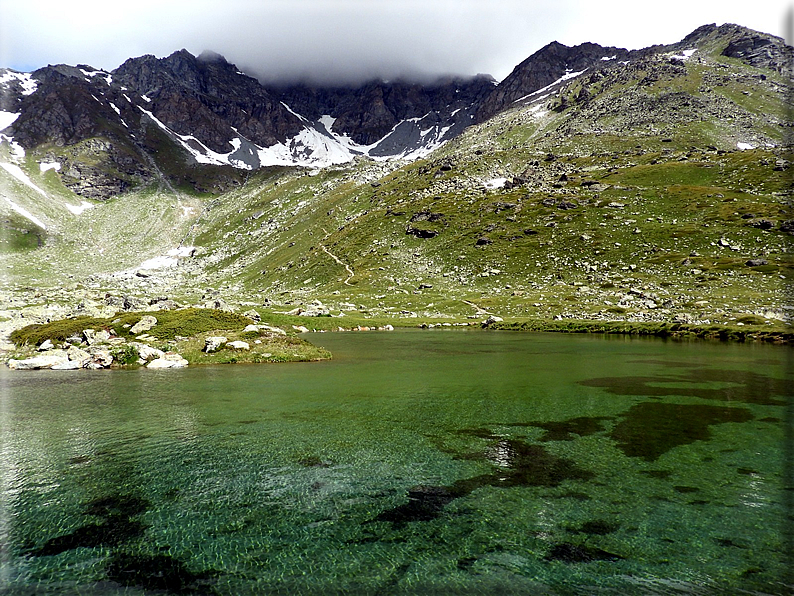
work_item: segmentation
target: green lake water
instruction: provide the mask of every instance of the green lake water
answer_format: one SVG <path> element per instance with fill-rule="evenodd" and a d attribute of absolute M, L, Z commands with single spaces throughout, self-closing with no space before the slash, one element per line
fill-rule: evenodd
<path fill-rule="evenodd" d="M 160 371 L 2 371 L 0 405 L 0 594 L 307 594 L 791 594 L 791 492 L 784 492 L 792 452 L 789 347 L 504 332 L 412 331 L 312 335 L 310 340 L 331 350 L 336 359 L 322 363 L 201 367 Z"/>

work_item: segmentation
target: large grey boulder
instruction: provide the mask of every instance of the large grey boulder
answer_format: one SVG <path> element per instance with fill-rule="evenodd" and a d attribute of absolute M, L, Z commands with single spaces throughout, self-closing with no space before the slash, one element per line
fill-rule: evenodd
<path fill-rule="evenodd" d="M 108 341 L 111 336 L 109 332 L 105 330 L 97 331 L 93 329 L 86 329 L 82 331 L 86 342 L 91 346 L 104 343 Z"/>
<path fill-rule="evenodd" d="M 227 337 L 219 336 L 211 336 L 206 338 L 205 339 L 205 345 L 203 351 L 210 353 L 216 351 L 228 341 Z"/>
<path fill-rule="evenodd" d="M 161 357 L 154 360 L 147 364 L 147 368 L 158 369 L 181 368 L 188 366 L 188 361 L 178 354 L 174 353 L 166 353 Z"/>
<path fill-rule="evenodd" d="M 110 351 L 110 349 L 101 347 L 91 346 L 88 351 L 90 355 L 90 360 L 83 366 L 86 368 L 95 370 L 109 367 L 113 361 L 113 357 Z"/>
<path fill-rule="evenodd" d="M 157 324 L 157 320 L 154 316 L 148 315 L 144 315 L 137 323 L 130 328 L 130 333 L 136 335 L 150 330 Z"/>
<path fill-rule="evenodd" d="M 26 370 L 49 369 L 55 366 L 65 364 L 69 362 L 66 352 L 62 350 L 54 350 L 34 357 L 20 360 L 10 359 L 7 364 L 10 369 L 15 370 Z"/>
<path fill-rule="evenodd" d="M 163 351 L 152 347 L 146 344 L 139 342 L 131 342 L 130 345 L 134 347 L 138 352 L 140 358 L 146 361 L 152 360 L 160 358 L 164 355 Z"/>
<path fill-rule="evenodd" d="M 71 363 L 77 363 L 78 367 L 82 367 L 86 365 L 91 359 L 91 354 L 88 352 L 83 350 L 76 346 L 70 346 L 66 351 L 66 355 Z"/>

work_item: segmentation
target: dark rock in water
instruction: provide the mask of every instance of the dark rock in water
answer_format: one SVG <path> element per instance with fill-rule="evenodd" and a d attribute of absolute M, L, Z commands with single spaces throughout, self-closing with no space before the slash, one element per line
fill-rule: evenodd
<path fill-rule="evenodd" d="M 612 533 L 619 529 L 619 525 L 602 520 L 592 520 L 584 523 L 577 531 L 578 532 L 593 535 L 604 535 Z"/>
<path fill-rule="evenodd" d="M 640 457 L 648 461 L 654 461 L 671 449 L 698 441 L 706 441 L 711 440 L 710 425 L 731 422 L 746 422 L 754 418 L 751 412 L 745 408 L 715 406 L 699 404 L 682 404 L 651 402 L 644 402 L 631 407 L 624 415 L 624 420 L 614 427 L 611 436 L 617 443 L 617 447 L 630 457 Z"/>
<path fill-rule="evenodd" d="M 478 559 L 475 557 L 465 557 L 457 560 L 457 569 L 465 571 L 471 568 Z"/>
<path fill-rule="evenodd" d="M 386 521 L 400 524 L 408 522 L 425 521 L 433 519 L 439 515 L 443 507 L 460 495 L 456 494 L 452 487 L 436 486 L 417 486 L 408 490 L 408 502 L 393 509 L 382 512 L 375 520 L 380 521 Z"/>
<path fill-rule="evenodd" d="M 561 543 L 553 547 L 546 556 L 544 560 L 551 561 L 561 561 L 567 563 L 586 563 L 594 561 L 618 561 L 625 557 L 600 549 L 584 545 L 575 545 L 568 543 Z"/>
<path fill-rule="evenodd" d="M 787 403 L 785 399 L 778 399 L 773 396 L 787 396 L 790 392 L 790 383 L 784 380 L 771 377 L 750 371 L 728 370 L 716 370 L 701 368 L 690 368 L 672 376 L 622 377 L 610 377 L 596 378 L 579 381 L 580 385 L 603 388 L 610 394 L 652 397 L 679 396 L 733 402 L 740 396 L 742 401 L 762 405 L 774 405 L 783 406 Z M 709 381 L 734 383 L 745 387 L 740 393 L 733 389 L 714 389 L 696 385 Z M 674 387 L 670 383 L 687 383 L 687 385 Z"/>
<path fill-rule="evenodd" d="M 325 468 L 329 468 L 333 464 L 316 456 L 308 456 L 297 461 L 302 466 L 306 467 Z"/>
<path fill-rule="evenodd" d="M 109 579 L 125 586 L 138 587 L 148 590 L 166 591 L 173 594 L 197 594 L 212 595 L 218 592 L 207 582 L 215 573 L 204 572 L 198 573 L 192 572 L 180 561 L 169 556 L 160 554 L 151 555 L 147 554 L 134 554 L 122 552 L 113 554 L 107 569 L 107 575 Z"/>
<path fill-rule="evenodd" d="M 487 486 L 502 488 L 525 486 L 555 487 L 567 480 L 589 481 L 595 474 L 587 470 L 580 468 L 571 460 L 551 454 L 541 446 L 528 444 L 518 439 L 503 439 L 479 429 L 466 429 L 463 433 L 491 440 L 498 439 L 495 443 L 490 444 L 484 453 L 460 455 L 459 459 L 482 460 L 493 462 L 495 469 L 493 473 L 462 479 L 448 486 L 418 486 L 408 490 L 408 502 L 381 513 L 374 521 L 386 521 L 399 524 L 418 521 L 428 521 L 441 515 L 445 506 L 454 500 L 468 495 L 480 488 Z"/>
<path fill-rule="evenodd" d="M 83 525 L 70 533 L 50 539 L 41 547 L 30 552 L 34 556 L 50 556 L 59 554 L 72 549 L 81 548 L 111 547 L 116 546 L 132 538 L 143 535 L 146 527 L 140 522 L 131 518 L 146 511 L 149 505 L 147 501 L 136 497 L 122 495 L 105 497 L 88 503 L 84 511 L 85 515 L 106 518 L 100 523 L 94 523 Z"/>
<path fill-rule="evenodd" d="M 677 492 L 683 494 L 691 493 L 700 491 L 699 490 L 699 489 L 695 487 L 681 485 L 677 485 L 672 488 Z"/>
<path fill-rule="evenodd" d="M 661 480 L 664 480 L 668 478 L 672 475 L 672 472 L 665 470 L 645 470 L 639 472 L 642 474 L 654 478 Z"/>
<path fill-rule="evenodd" d="M 514 424 L 511 426 L 530 427 L 540 428 L 548 431 L 538 440 L 543 441 L 569 441 L 577 438 L 573 435 L 584 436 L 588 436 L 604 430 L 604 423 L 612 418 L 608 417 L 577 417 L 565 421 L 545 422 L 531 422 Z"/>

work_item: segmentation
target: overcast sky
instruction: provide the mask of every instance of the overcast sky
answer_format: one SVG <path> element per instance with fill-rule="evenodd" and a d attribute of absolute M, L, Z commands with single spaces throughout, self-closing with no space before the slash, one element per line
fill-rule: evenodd
<path fill-rule="evenodd" d="M 147 54 L 163 57 L 183 47 L 195 55 L 207 49 L 220 53 L 247 73 L 263 79 L 307 76 L 320 79 L 414 76 L 488 73 L 501 80 L 522 60 L 554 39 L 570 46 L 587 41 L 632 49 L 660 43 L 673 43 L 703 24 L 732 22 L 784 37 L 786 33 L 784 22 L 793 2 L 782 0 L 666 0 L 657 2 L 578 0 L 373 0 L 138 0 L 120 3 L 106 0 L 0 0 L 0 65 L 26 72 L 52 63 L 87 64 L 111 71 L 127 58 Z"/>

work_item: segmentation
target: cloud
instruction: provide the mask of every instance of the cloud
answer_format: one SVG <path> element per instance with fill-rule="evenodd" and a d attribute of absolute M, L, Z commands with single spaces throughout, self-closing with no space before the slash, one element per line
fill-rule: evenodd
<path fill-rule="evenodd" d="M 706 22 L 733 22 L 782 35 L 782 19 L 787 3 L 781 0 L 758 0 L 752 3 L 671 0 L 651 5 L 622 0 L 599 2 L 576 0 L 558 0 L 554 3 L 525 0 L 333 0 L 201 0 L 139 0 L 134 3 L 112 3 L 101 1 L 0 0 L 0 64 L 27 71 L 51 63 L 82 63 L 113 70 L 127 58 L 148 53 L 163 56 L 184 47 L 196 55 L 204 50 L 215 50 L 247 72 L 266 80 L 306 77 L 324 81 L 355 80 L 377 76 L 384 78 L 489 73 L 500 79 L 526 57 L 553 39 L 570 45 L 587 41 L 632 48 L 676 41 Z"/>

